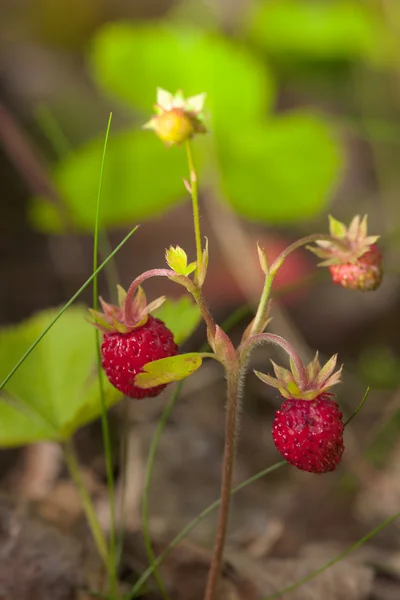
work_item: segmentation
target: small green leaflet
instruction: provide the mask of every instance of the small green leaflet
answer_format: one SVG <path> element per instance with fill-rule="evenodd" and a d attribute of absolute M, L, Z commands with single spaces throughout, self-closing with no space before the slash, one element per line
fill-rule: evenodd
<path fill-rule="evenodd" d="M 135 385 L 141 388 L 145 389 L 160 385 L 166 384 L 184 379 L 196 371 L 202 365 L 202 355 L 198 353 L 187 353 L 154 361 L 149 363 L 143 367 L 145 372 L 138 374 L 135 379 Z"/>

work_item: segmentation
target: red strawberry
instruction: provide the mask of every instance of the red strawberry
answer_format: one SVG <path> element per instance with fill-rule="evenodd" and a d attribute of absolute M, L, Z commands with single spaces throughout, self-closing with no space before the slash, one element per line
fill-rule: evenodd
<path fill-rule="evenodd" d="M 377 245 L 373 244 L 367 252 L 360 257 L 353 263 L 349 263 L 333 265 L 329 267 L 331 273 L 333 282 L 349 289 L 365 291 L 372 291 L 378 288 L 381 282 L 383 273 L 382 264 L 382 255 Z"/>
<path fill-rule="evenodd" d="M 273 428 L 273 440 L 278 450 L 289 463 L 302 470 L 314 473 L 324 473 L 335 470 L 341 459 L 344 450 L 342 413 L 338 410 L 338 404 L 330 399 L 330 394 L 323 394 L 311 401 L 295 399 L 287 399 L 276 413 Z"/>
<path fill-rule="evenodd" d="M 341 369 L 335 372 L 337 356 L 333 356 L 322 368 L 318 360 L 318 354 L 305 368 L 297 356 L 297 362 L 293 362 L 294 350 L 291 359 L 291 371 L 272 363 L 276 378 L 256 371 L 256 375 L 265 383 L 279 389 L 285 400 L 280 409 L 276 413 L 272 433 L 275 446 L 288 462 L 299 469 L 315 473 L 322 473 L 333 471 L 340 462 L 344 450 L 342 413 L 338 410 L 338 404 L 330 399 L 331 394 L 327 392 L 328 388 L 340 382 Z"/>
<path fill-rule="evenodd" d="M 174 341 L 172 333 L 160 319 L 148 316 L 146 323 L 140 327 L 132 330 L 128 333 L 105 333 L 101 349 L 102 353 L 102 366 L 109 380 L 116 388 L 129 397 L 138 399 L 157 396 L 166 386 L 162 385 L 153 388 L 143 389 L 135 386 L 134 381 L 135 377 L 146 363 L 178 354 L 178 347 Z"/>
<path fill-rule="evenodd" d="M 139 287 L 131 303 L 126 304 L 126 292 L 118 285 L 118 306 L 106 303 L 100 297 L 103 313 L 93 310 L 89 310 L 94 318 L 94 325 L 105 334 L 101 348 L 103 368 L 111 384 L 127 396 L 138 399 L 146 397 L 156 396 L 167 386 L 161 385 L 147 389 L 143 389 L 135 385 L 135 377 L 147 363 L 178 354 L 178 347 L 175 343 L 172 333 L 161 320 L 151 316 L 150 312 L 162 304 L 164 297 L 158 299 L 147 305 L 144 291 Z"/>
<path fill-rule="evenodd" d="M 382 280 L 383 273 L 381 253 L 376 243 L 379 236 L 367 236 L 367 216 L 362 219 L 356 215 L 348 227 L 330 216 L 330 240 L 319 240 L 314 247 L 307 247 L 324 261 L 318 266 L 325 266 L 329 267 L 334 283 L 353 290 L 372 291 L 378 288 Z"/>

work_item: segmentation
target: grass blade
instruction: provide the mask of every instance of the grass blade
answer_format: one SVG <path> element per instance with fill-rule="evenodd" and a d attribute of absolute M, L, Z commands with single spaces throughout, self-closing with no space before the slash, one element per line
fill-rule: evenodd
<path fill-rule="evenodd" d="M 0 385 L 0 391 L 2 390 L 15 373 L 38 344 L 59 319 L 64 313 L 91 283 L 94 279 L 113 258 L 122 247 L 137 230 L 139 226 L 135 226 L 124 238 L 111 253 L 101 264 L 62 308 L 49 324 L 27 350 L 5 378 Z"/>
<path fill-rule="evenodd" d="M 149 566 L 129 592 L 125 597 L 125 600 L 131 600 L 140 593 L 142 587 L 153 574 L 155 569 L 157 569 L 161 564 L 178 544 L 206 517 L 219 507 L 220 498 L 206 508 L 181 530 L 181 531 L 172 541 L 169 545 L 155 560 L 153 564 Z M 232 489 L 231 495 L 235 494 L 244 488 L 288 463 L 283 460 L 254 475 L 237 486 Z"/>

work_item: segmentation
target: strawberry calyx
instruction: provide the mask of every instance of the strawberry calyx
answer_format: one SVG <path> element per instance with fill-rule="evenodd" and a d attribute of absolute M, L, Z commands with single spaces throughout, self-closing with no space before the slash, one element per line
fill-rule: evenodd
<path fill-rule="evenodd" d="M 278 389 L 281 395 L 287 399 L 298 399 L 312 401 L 322 394 L 327 394 L 328 389 L 334 385 L 340 383 L 342 366 L 335 372 L 337 360 L 337 354 L 331 357 L 322 368 L 318 358 L 318 351 L 313 359 L 305 368 L 301 378 L 298 369 L 291 358 L 290 365 L 290 370 L 276 364 L 271 360 L 275 374 L 275 377 L 256 371 L 255 373 L 259 379 L 268 385 Z"/>
<path fill-rule="evenodd" d="M 357 214 L 352 220 L 348 227 L 344 224 L 329 215 L 331 240 L 320 240 L 316 241 L 316 246 L 306 246 L 310 251 L 323 260 L 318 266 L 329 266 L 346 264 L 350 263 L 355 264 L 359 260 L 361 256 L 365 255 L 378 240 L 380 236 L 371 236 L 367 235 L 367 214 L 362 218 Z"/>
<path fill-rule="evenodd" d="M 111 333 L 116 332 L 125 334 L 146 324 L 150 313 L 160 307 L 166 299 L 164 295 L 160 297 L 148 304 L 147 303 L 145 292 L 141 286 L 137 288 L 129 306 L 126 306 L 126 299 L 127 293 L 123 287 L 118 284 L 118 306 L 105 302 L 102 297 L 99 298 L 103 312 L 92 309 L 89 310 L 94 320 L 91 323 L 100 330 L 105 333 Z"/>

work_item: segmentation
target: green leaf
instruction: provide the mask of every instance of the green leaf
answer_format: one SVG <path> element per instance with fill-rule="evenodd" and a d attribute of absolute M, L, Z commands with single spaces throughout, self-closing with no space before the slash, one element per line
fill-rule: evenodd
<path fill-rule="evenodd" d="M 274 98 L 274 85 L 269 73 L 260 61 L 237 42 L 233 43 L 219 36 L 188 28 L 181 29 L 161 24 L 139 24 L 118 23 L 104 26 L 95 38 L 89 59 L 95 78 L 105 89 L 134 107 L 142 109 L 147 116 L 155 100 L 156 87 L 160 87 L 173 93 L 181 89 L 186 97 L 206 91 L 207 96 L 205 110 L 210 114 L 212 134 L 221 129 L 226 130 L 250 124 L 262 116 L 267 108 L 272 106 Z"/>
<path fill-rule="evenodd" d="M 162 306 L 153 313 L 154 316 L 162 320 L 174 335 L 175 342 L 180 345 L 195 331 L 201 319 L 201 313 L 197 305 L 187 296 L 183 296 L 177 300 L 166 300 Z"/>
<path fill-rule="evenodd" d="M 184 189 L 180 178 L 186 169 L 184 152 L 178 149 L 168 152 L 156 137 L 141 131 L 128 131 L 111 136 L 109 140 L 105 164 L 102 192 L 100 226 L 125 226 L 129 223 L 151 217 L 164 211 L 184 198 Z M 54 183 L 70 212 L 77 230 L 92 232 L 96 208 L 98 181 L 104 142 L 102 138 L 92 141 L 70 155 L 56 166 L 54 173 Z M 61 229 L 60 220 L 55 206 L 42 198 L 36 198 L 31 207 L 31 216 L 35 225 L 41 230 L 52 231 Z"/>
<path fill-rule="evenodd" d="M 164 384 L 166 384 L 184 379 L 197 370 L 202 365 L 202 356 L 198 353 L 187 353 L 154 361 L 149 363 L 143 367 L 144 372 L 137 375 L 135 379 L 135 385 L 145 389 Z"/>
<path fill-rule="evenodd" d="M 224 196 L 237 212 L 247 218 L 276 224 L 308 219 L 318 214 L 326 207 L 330 195 L 339 175 L 342 161 L 339 149 L 332 137 L 332 133 L 324 120 L 310 113 L 297 111 L 270 120 L 256 129 L 245 132 L 238 138 L 230 138 L 220 153 L 222 190 Z"/>
<path fill-rule="evenodd" d="M 60 440 L 68 438 L 76 429 L 98 416 L 100 411 L 99 389 L 95 366 L 95 338 L 93 329 L 85 320 L 87 313 L 86 308 L 74 307 L 67 311 L 42 340 L 17 371 L 0 394 L 0 446 L 4 447 L 26 444 L 46 440 Z M 0 330 L 0 378 L 4 378 L 27 348 L 37 337 L 56 314 L 56 310 L 47 310 L 16 326 Z M 104 381 L 107 406 L 113 405 L 121 396 L 106 380 Z"/>
<path fill-rule="evenodd" d="M 291 56 L 321 60 L 328 59 L 347 59 L 372 58 L 385 52 L 384 43 L 384 28 L 375 11 L 371 10 L 365 3 L 358 0 L 337 0 L 333 2 L 324 2 L 312 0 L 271 0 L 256 4 L 248 23 L 248 32 L 252 38 L 270 52 Z"/>

